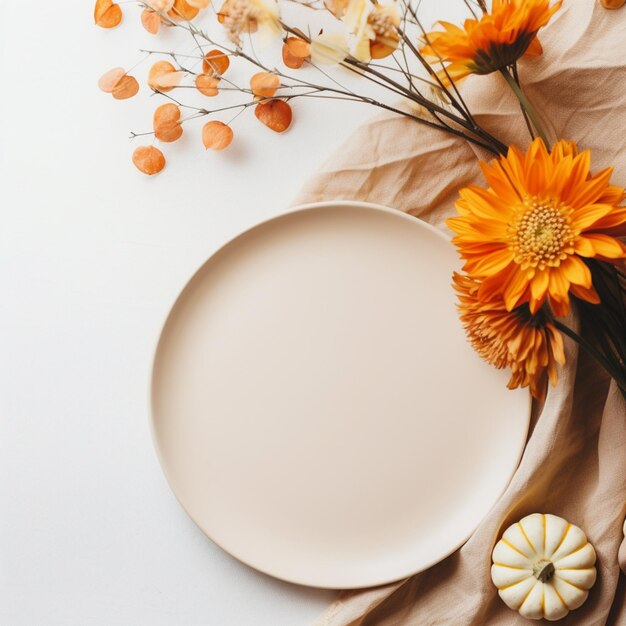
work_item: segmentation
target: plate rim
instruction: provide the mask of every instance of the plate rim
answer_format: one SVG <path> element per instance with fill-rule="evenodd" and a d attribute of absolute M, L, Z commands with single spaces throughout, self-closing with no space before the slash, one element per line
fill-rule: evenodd
<path fill-rule="evenodd" d="M 510 473 L 503 487 L 479 521 L 462 539 L 449 550 L 414 569 L 393 577 L 382 577 L 367 584 L 342 587 L 325 584 L 321 581 L 314 582 L 293 576 L 287 576 L 274 572 L 271 567 L 257 565 L 235 554 L 213 538 L 182 502 L 175 490 L 157 437 L 155 421 L 155 376 L 157 359 L 166 328 L 177 305 L 187 289 L 216 255 L 240 238 L 252 231 L 271 223 L 300 213 L 342 207 L 360 208 L 390 215 L 412 223 L 416 223 L 441 239 L 451 244 L 451 238 L 443 231 L 422 219 L 403 211 L 375 203 L 345 200 L 328 200 L 300 204 L 261 220 L 239 231 L 213 250 L 191 275 L 177 292 L 161 324 L 152 352 L 148 390 L 149 424 L 152 443 L 160 467 L 170 491 L 187 516 L 202 533 L 208 539 L 231 557 L 258 572 L 282 581 L 312 588 L 333 590 L 352 589 L 364 589 L 394 583 L 425 571 L 444 560 L 465 544 L 507 490 L 520 464 L 527 443 L 532 413 L 532 399 L 530 392 L 526 394 L 527 403 L 525 433 Z"/>

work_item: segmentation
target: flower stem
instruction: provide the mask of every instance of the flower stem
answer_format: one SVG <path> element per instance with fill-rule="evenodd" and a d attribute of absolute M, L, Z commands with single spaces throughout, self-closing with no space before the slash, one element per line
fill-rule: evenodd
<path fill-rule="evenodd" d="M 589 353 L 606 371 L 615 381 L 625 399 L 626 399 L 626 380 L 622 372 L 612 366 L 610 362 L 589 342 L 567 326 L 556 319 L 552 320 L 555 327 L 566 335 Z"/>
<path fill-rule="evenodd" d="M 538 115 L 535 109 L 513 77 L 506 68 L 500 69 L 500 71 L 517 98 L 521 106 L 528 116 L 539 137 L 542 139 L 548 151 L 550 150 L 550 145 Z"/>

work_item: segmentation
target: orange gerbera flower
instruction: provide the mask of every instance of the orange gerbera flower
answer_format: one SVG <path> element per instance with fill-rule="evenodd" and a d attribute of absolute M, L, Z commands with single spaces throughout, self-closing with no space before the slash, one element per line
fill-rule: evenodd
<path fill-rule="evenodd" d="M 464 271 L 481 280 L 480 297 L 488 302 L 501 293 L 508 311 L 528 301 L 532 313 L 536 313 L 547 299 L 556 316 L 565 315 L 569 309 L 569 293 L 593 303 L 599 303 L 599 298 L 592 284 L 591 272 L 581 257 L 594 258 L 611 262 L 626 257 L 626 245 L 614 237 L 626 234 L 626 207 L 617 206 L 624 198 L 624 189 L 609 184 L 613 168 L 608 168 L 592 176 L 590 172 L 590 154 L 588 150 L 579 154 L 575 143 L 560 140 L 548 154 L 542 139 L 535 139 L 525 155 L 515 147 L 509 148 L 508 155 L 481 166 L 490 188 L 472 186 L 462 189 L 456 206 L 460 215 L 448 220 L 448 226 L 457 234 L 453 240 L 465 262 Z"/>
<path fill-rule="evenodd" d="M 462 28 L 446 22 L 439 22 L 445 30 L 428 33 L 426 37 L 427 45 L 420 50 L 424 55 L 433 57 L 448 64 L 446 67 L 447 75 L 454 80 L 459 80 L 470 74 L 488 74 L 511 65 L 524 55 L 535 56 L 542 54 L 542 48 L 536 36 L 538 30 L 547 24 L 554 13 L 560 8 L 562 0 L 557 1 L 551 8 L 549 0 L 493 0 L 491 13 L 484 13 L 480 19 L 467 19 Z"/>
<path fill-rule="evenodd" d="M 565 361 L 562 336 L 550 321 L 547 313 L 543 310 L 532 316 L 527 305 L 523 305 L 509 312 L 500 298 L 485 302 L 479 296 L 480 282 L 468 276 L 454 273 L 454 285 L 458 296 L 460 317 L 471 344 L 481 357 L 498 368 L 510 367 L 512 372 L 508 387 L 512 389 L 519 387 L 529 387 L 533 396 L 541 399 L 545 394 L 547 377 L 553 386 L 557 383 L 557 364 L 563 365 Z"/>

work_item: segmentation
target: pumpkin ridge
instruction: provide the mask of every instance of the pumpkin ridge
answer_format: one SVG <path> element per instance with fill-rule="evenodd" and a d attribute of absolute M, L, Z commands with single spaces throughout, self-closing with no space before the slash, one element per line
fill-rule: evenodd
<path fill-rule="evenodd" d="M 567 584 L 581 592 L 588 593 L 589 590 L 578 586 L 566 580 L 560 576 L 558 575 L 558 571 L 555 571 L 555 577 L 558 576 L 559 580 L 563 583 Z"/>
<path fill-rule="evenodd" d="M 552 588 L 562 604 L 564 606 L 567 608 L 569 608 L 567 604 L 554 585 L 552 585 Z"/>
<path fill-rule="evenodd" d="M 561 539 L 556 547 L 552 552 L 552 553 L 549 557 L 546 555 L 547 558 L 550 558 L 555 554 L 556 554 L 565 540 L 570 529 L 572 525 L 568 521 L 567 526 Z"/>
<path fill-rule="evenodd" d="M 528 571 L 531 572 L 530 568 L 520 567 L 508 565 L 503 563 L 499 563 L 494 561 L 493 564 L 498 566 L 507 568 L 512 569 Z M 574 568 L 563 568 L 564 570 L 567 569 L 576 569 Z M 579 568 L 582 569 L 588 569 L 586 568 Z"/>
<path fill-rule="evenodd" d="M 584 543 L 570 552 L 561 556 L 556 562 L 555 560 L 555 565 L 562 560 L 576 553 L 585 548 L 588 543 L 589 543 L 587 539 L 585 539 Z"/>
<path fill-rule="evenodd" d="M 541 556 L 546 557 L 547 533 L 547 524 L 546 515 L 542 513 L 542 518 L 543 540 L 543 554 L 539 556 Z"/>
<path fill-rule="evenodd" d="M 513 587 L 520 584 L 524 583 L 527 579 L 532 577 L 532 574 L 526 578 L 498 587 L 499 591 L 502 591 Z M 534 588 L 535 584 L 531 589 Z M 524 599 L 526 599 L 526 595 Z"/>
<path fill-rule="evenodd" d="M 537 584 L 539 584 L 539 581 L 535 579 L 534 584 L 532 585 L 527 593 L 519 605 L 520 609 L 524 604 Z"/>
<path fill-rule="evenodd" d="M 502 537 L 501 541 L 513 550 L 517 552 L 521 555 L 526 558 L 531 558 L 506 539 Z"/>
<path fill-rule="evenodd" d="M 521 521 L 517 523 L 520 530 L 526 541 L 530 547 L 534 555 L 537 555 L 537 551 L 536 549 L 530 540 L 522 525 Z"/>

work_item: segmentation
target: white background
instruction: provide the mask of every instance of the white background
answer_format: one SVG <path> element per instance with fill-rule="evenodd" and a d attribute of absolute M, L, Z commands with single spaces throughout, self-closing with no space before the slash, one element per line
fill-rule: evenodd
<path fill-rule="evenodd" d="M 96 88 L 97 77 L 112 66 L 130 66 L 140 58 L 138 47 L 156 44 L 138 25 L 139 9 L 127 3 L 123 25 L 109 32 L 93 26 L 91 0 L 44 1 L 3 3 L 0 38 L 2 49 L 0 81 L 2 132 L 0 259 L 0 621 L 3 626 L 138 625 L 307 626 L 324 608 L 335 594 L 281 583 L 246 567 L 221 551 L 185 516 L 165 482 L 150 440 L 147 399 L 152 353 L 163 321 L 180 288 L 210 253 L 245 227 L 286 209 L 306 178 L 372 110 L 364 106 L 333 102 L 297 102 L 294 127 L 284 136 L 273 135 L 248 112 L 235 121 L 236 142 L 224 154 L 205 153 L 199 138 L 202 121 L 188 128 L 182 140 L 165 148 L 169 162 L 163 174 L 149 179 L 134 169 L 129 157 L 136 144 L 127 141 L 128 130 L 149 130 L 156 102 L 144 87 L 136 98 L 118 102 Z M 420 12 L 426 25 L 433 23 L 444 3 L 424 0 Z M 465 15 L 462 0 L 448 0 L 444 17 Z M 133 73 L 141 77 L 150 61 Z"/>

